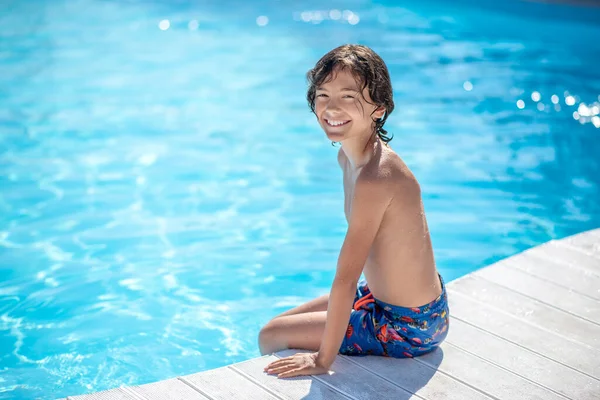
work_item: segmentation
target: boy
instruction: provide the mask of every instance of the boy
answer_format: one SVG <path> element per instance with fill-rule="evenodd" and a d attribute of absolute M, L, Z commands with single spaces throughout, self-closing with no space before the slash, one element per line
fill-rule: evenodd
<path fill-rule="evenodd" d="M 382 127 L 394 108 L 391 83 L 386 65 L 380 57 L 368 47 L 360 45 L 343 45 L 324 55 L 307 75 L 309 86 L 307 98 L 312 111 L 330 141 L 342 143 L 337 158 L 343 173 L 346 217 L 348 228 L 338 260 L 336 272 L 329 295 L 325 295 L 273 318 L 259 333 L 259 345 L 262 355 L 290 348 L 313 350 L 313 353 L 300 353 L 273 362 L 265 368 L 265 372 L 283 377 L 326 373 L 338 353 L 349 355 L 378 355 L 402 358 L 418 356 L 434 350 L 446 337 L 448 326 L 447 294 L 441 277 L 437 272 L 418 182 L 403 161 L 387 144 L 391 139 Z M 368 283 L 358 281 L 363 271 Z"/>

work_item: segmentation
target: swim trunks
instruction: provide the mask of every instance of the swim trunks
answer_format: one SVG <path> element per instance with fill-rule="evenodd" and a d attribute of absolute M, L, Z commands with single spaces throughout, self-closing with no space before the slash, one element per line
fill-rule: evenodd
<path fill-rule="evenodd" d="M 374 298 L 369 289 L 366 281 L 362 280 L 358 284 L 354 303 L 346 333 L 339 352 L 340 354 L 361 356 L 370 355 L 377 355 L 398 358 L 416 357 L 433 351 L 445 339 L 449 325 L 449 312 L 446 289 L 442 277 L 438 273 L 442 287 L 442 293 L 435 300 L 421 307 L 402 307 L 389 304 Z"/>

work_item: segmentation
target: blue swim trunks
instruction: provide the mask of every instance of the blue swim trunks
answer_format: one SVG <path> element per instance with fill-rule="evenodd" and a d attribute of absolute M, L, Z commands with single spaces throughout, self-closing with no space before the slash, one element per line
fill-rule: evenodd
<path fill-rule="evenodd" d="M 439 276 L 442 287 L 442 292 L 438 298 L 423 306 L 410 308 L 397 306 L 386 303 L 374 298 L 368 287 L 367 282 L 363 280 L 359 282 L 347 331 L 339 351 L 340 354 L 361 356 L 370 355 L 376 355 L 399 358 L 416 357 L 432 351 L 445 339 L 449 325 L 449 312 L 446 289 L 441 274 Z"/>

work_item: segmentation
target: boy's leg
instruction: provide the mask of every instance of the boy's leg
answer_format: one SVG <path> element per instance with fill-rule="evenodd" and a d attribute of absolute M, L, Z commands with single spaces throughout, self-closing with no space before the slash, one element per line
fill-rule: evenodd
<path fill-rule="evenodd" d="M 285 316 L 306 313 L 310 312 L 327 311 L 329 295 L 328 293 L 317 298 L 300 305 L 280 314 L 273 318 L 273 319 Z"/>
<path fill-rule="evenodd" d="M 320 346 L 325 327 L 326 317 L 326 311 L 317 311 L 315 312 L 305 312 L 298 314 L 280 316 L 273 319 L 266 325 L 261 330 L 259 334 L 259 346 L 261 355 L 268 354 L 290 348 L 317 351 Z"/>

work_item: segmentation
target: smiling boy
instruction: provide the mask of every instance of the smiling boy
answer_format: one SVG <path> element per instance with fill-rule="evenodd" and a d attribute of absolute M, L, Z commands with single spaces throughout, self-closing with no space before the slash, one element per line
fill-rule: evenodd
<path fill-rule="evenodd" d="M 387 144 L 391 140 L 382 126 L 394 108 L 390 78 L 385 63 L 372 49 L 361 45 L 343 45 L 325 54 L 307 74 L 309 85 L 307 100 L 320 125 L 330 140 L 341 144 L 337 159 L 343 172 L 344 208 L 348 229 L 339 255 L 335 276 L 329 293 L 277 316 L 262 328 L 259 335 L 260 354 L 267 354 L 289 348 L 312 350 L 272 362 L 264 369 L 268 373 L 284 377 L 327 373 L 337 354 L 356 355 L 380 355 L 400 358 L 418 356 L 434 350 L 446 338 L 449 321 L 447 295 L 442 278 L 437 272 L 419 184 L 407 166 Z M 358 282 L 362 272 L 367 280 Z"/>

